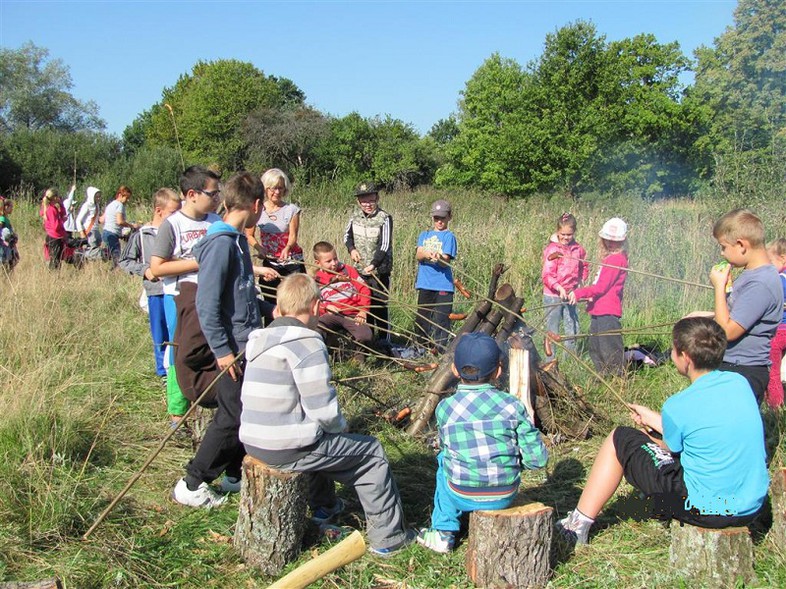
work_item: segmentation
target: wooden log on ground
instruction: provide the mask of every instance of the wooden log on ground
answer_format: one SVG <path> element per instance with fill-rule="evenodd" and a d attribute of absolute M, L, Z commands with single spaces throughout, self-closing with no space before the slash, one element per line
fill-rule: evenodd
<path fill-rule="evenodd" d="M 308 479 L 304 474 L 277 470 L 247 455 L 243 462 L 243 470 L 237 523 L 233 542 L 245 562 L 258 568 L 267 575 L 277 576 L 288 563 L 296 559 L 300 552 L 307 521 L 306 516 L 308 489 Z"/>
<path fill-rule="evenodd" d="M 193 447 L 196 449 L 203 440 L 208 427 L 215 413 L 215 409 L 198 406 L 190 418 L 189 423 L 191 434 Z"/>
<path fill-rule="evenodd" d="M 786 468 L 779 468 L 773 473 L 770 487 L 770 491 L 773 519 L 772 526 L 768 535 L 771 535 L 774 541 L 774 545 L 781 547 L 786 546 Z"/>
<path fill-rule="evenodd" d="M 0 589 L 62 589 L 63 587 L 61 581 L 57 578 L 30 582 L 4 582 L 0 583 Z"/>
<path fill-rule="evenodd" d="M 360 558 L 365 554 L 366 546 L 362 535 L 359 531 L 355 530 L 346 538 L 322 554 L 292 571 L 268 587 L 268 589 L 304 589 L 311 584 L 339 568 Z"/>
<path fill-rule="evenodd" d="M 681 578 L 689 579 L 698 586 L 716 588 L 737 587 L 740 580 L 747 585 L 755 581 L 753 550 L 753 544 L 747 527 L 737 527 L 715 530 L 680 524 L 673 520 L 671 527 L 670 563 L 676 575 Z"/>
<path fill-rule="evenodd" d="M 469 536 L 465 565 L 469 576 L 476 586 L 487 588 L 503 588 L 544 587 L 548 582 L 551 570 L 551 552 L 554 518 L 554 509 L 541 503 L 530 503 L 496 511 L 476 511 L 470 515 Z"/>

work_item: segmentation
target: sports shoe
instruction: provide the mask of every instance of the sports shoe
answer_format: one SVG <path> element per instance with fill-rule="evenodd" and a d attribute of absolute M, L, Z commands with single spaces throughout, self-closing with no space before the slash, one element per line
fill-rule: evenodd
<path fill-rule="evenodd" d="M 233 477 L 225 475 L 220 481 L 218 486 L 220 492 L 225 494 L 234 493 L 239 493 L 241 489 L 241 478 Z"/>
<path fill-rule="evenodd" d="M 564 541 L 570 545 L 584 545 L 588 544 L 588 537 L 591 525 L 591 521 L 587 526 L 583 523 L 577 522 L 572 511 L 564 518 L 556 522 L 555 526 L 559 535 Z"/>
<path fill-rule="evenodd" d="M 442 531 L 431 528 L 422 528 L 418 534 L 416 541 L 421 545 L 435 552 L 445 554 L 453 550 L 455 542 L 455 533 L 448 531 Z"/>
<path fill-rule="evenodd" d="M 320 507 L 314 510 L 312 514 L 311 520 L 320 525 L 328 523 L 337 515 L 343 512 L 345 508 L 345 504 L 341 498 L 337 498 L 336 503 L 333 507 Z"/>
<path fill-rule="evenodd" d="M 399 544 L 385 548 L 376 548 L 372 546 L 369 546 L 368 551 L 372 555 L 383 558 L 389 558 L 396 554 L 408 546 L 414 541 L 418 534 L 417 530 L 413 529 L 407 529 L 405 537 Z"/>
<path fill-rule="evenodd" d="M 194 507 L 211 508 L 221 506 L 226 500 L 226 496 L 220 495 L 210 488 L 207 483 L 202 482 L 197 489 L 193 491 L 188 488 L 185 479 L 181 478 L 176 485 L 172 493 L 172 498 L 177 502 L 183 505 Z"/>

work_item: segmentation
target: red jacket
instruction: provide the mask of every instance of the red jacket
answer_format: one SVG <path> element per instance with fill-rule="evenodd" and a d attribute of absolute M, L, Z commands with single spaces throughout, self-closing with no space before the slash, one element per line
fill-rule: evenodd
<path fill-rule="evenodd" d="M 315 279 L 320 288 L 320 314 L 326 314 L 328 304 L 337 307 L 342 315 L 351 316 L 357 315 L 361 311 L 368 311 L 371 303 L 371 290 L 354 267 L 348 266 L 342 263 L 335 274 L 321 269 L 316 272 Z"/>
<path fill-rule="evenodd" d="M 58 239 L 66 238 L 66 232 L 64 226 L 64 221 L 67 216 L 67 212 L 62 205 L 58 208 L 51 204 L 48 204 L 44 210 L 44 228 L 48 236 Z"/>
<path fill-rule="evenodd" d="M 577 299 L 590 299 L 587 306 L 587 312 L 592 316 L 610 315 L 621 317 L 622 311 L 623 288 L 628 272 L 620 269 L 601 266 L 595 280 L 592 285 L 575 290 L 574 293 Z M 617 252 L 604 257 L 602 263 L 624 268 L 628 268 L 628 260 L 626 252 Z"/>
<path fill-rule="evenodd" d="M 568 292 L 572 291 L 582 282 L 587 282 L 589 268 L 586 262 L 578 261 L 586 259 L 586 250 L 577 242 L 566 245 L 551 241 L 546 247 L 543 253 L 542 279 L 544 287 L 543 294 L 551 296 L 560 296 L 555 286 L 560 285 Z M 549 256 L 559 252 L 562 256 L 549 261 Z"/>

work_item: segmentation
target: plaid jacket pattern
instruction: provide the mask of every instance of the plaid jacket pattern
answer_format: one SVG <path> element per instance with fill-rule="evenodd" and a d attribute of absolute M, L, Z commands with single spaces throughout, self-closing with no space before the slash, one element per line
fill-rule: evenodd
<path fill-rule="evenodd" d="M 460 384 L 454 395 L 441 401 L 436 411 L 444 469 L 449 480 L 454 484 L 471 487 L 489 487 L 508 486 L 518 483 L 521 470 L 540 468 L 546 465 L 548 454 L 538 431 L 528 422 L 526 409 L 517 398 L 488 384 L 477 385 Z"/>

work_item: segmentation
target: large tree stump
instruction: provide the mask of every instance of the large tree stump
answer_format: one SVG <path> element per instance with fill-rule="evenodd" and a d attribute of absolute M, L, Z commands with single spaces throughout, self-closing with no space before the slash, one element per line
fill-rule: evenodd
<path fill-rule="evenodd" d="M 779 468 L 773 473 L 771 482 L 770 491 L 773 519 L 772 526 L 769 533 L 774 541 L 775 545 L 781 547 L 786 546 L 786 468 Z"/>
<path fill-rule="evenodd" d="M 466 556 L 466 568 L 469 576 L 477 586 L 487 588 L 545 587 L 549 579 L 551 568 L 550 560 L 555 510 L 540 503 L 530 503 L 496 511 L 475 511 L 470 517 L 468 546 Z"/>
<path fill-rule="evenodd" d="M 737 527 L 715 530 L 680 524 L 672 521 L 671 533 L 670 562 L 676 575 L 694 581 L 704 587 L 735 587 L 741 578 L 746 584 L 755 581 L 753 550 L 753 544 L 747 527 Z"/>
<path fill-rule="evenodd" d="M 257 567 L 267 575 L 275 576 L 300 553 L 303 536 L 306 528 L 306 514 L 308 490 L 308 479 L 304 474 L 276 470 L 247 455 L 243 462 L 243 470 L 238 518 L 234 538 L 234 544 L 245 562 Z"/>

